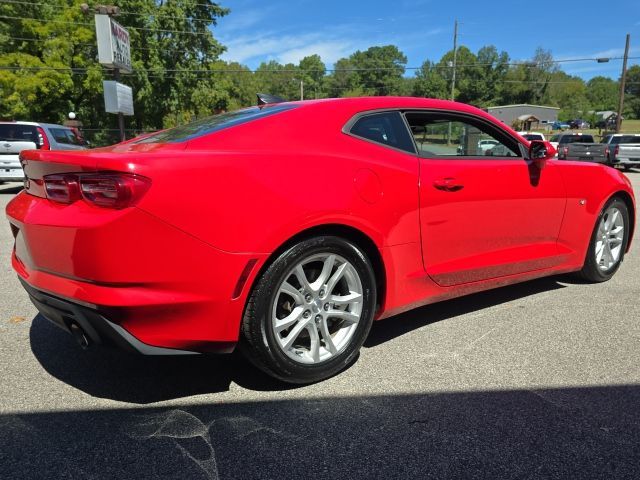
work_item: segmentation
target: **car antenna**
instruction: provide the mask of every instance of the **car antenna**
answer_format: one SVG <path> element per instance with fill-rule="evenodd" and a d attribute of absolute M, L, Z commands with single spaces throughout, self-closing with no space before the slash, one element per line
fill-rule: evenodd
<path fill-rule="evenodd" d="M 257 93 L 257 102 L 258 106 L 263 106 L 267 104 L 280 103 L 286 102 L 286 100 L 278 96 L 269 94 L 261 93 Z"/>

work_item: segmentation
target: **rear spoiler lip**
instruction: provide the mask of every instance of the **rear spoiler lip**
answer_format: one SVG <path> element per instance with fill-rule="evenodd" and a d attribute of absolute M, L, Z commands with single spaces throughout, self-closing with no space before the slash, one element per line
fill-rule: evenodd
<path fill-rule="evenodd" d="M 281 97 L 275 95 L 263 93 L 257 93 L 257 106 L 263 106 L 269 104 L 285 103 L 287 101 Z"/>

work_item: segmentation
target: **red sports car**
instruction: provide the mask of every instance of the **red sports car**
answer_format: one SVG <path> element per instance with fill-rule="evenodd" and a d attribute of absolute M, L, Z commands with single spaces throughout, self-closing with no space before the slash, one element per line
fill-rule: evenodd
<path fill-rule="evenodd" d="M 325 379 L 347 366 L 355 358 L 373 322 L 428 303 L 534 278 L 575 271 L 594 283 L 609 279 L 619 267 L 631 241 L 635 216 L 634 196 L 628 179 L 615 169 L 596 164 L 554 160 L 554 147 L 543 141 L 527 141 L 483 111 L 460 103 L 416 98 L 373 97 L 270 104 L 222 114 L 106 148 L 84 151 L 26 151 L 21 155 L 27 184 L 6 209 L 16 241 L 12 263 L 37 308 L 45 317 L 72 333 L 81 345 L 112 344 L 143 354 L 177 354 L 232 351 L 237 344 L 260 369 L 285 381 L 301 383 Z M 491 139 L 492 149 L 481 148 Z"/>

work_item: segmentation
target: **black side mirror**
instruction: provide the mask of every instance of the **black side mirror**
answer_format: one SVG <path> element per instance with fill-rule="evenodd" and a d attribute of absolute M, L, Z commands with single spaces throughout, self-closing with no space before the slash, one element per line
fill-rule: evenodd
<path fill-rule="evenodd" d="M 555 156 L 556 152 L 555 148 L 547 141 L 537 140 L 531 140 L 529 147 L 529 159 L 534 161 L 539 168 L 544 168 L 546 161 L 551 159 Z"/>

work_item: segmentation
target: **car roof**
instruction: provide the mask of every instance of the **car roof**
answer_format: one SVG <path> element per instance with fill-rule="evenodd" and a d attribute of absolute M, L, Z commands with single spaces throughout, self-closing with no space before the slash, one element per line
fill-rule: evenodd
<path fill-rule="evenodd" d="M 333 113 L 340 115 L 353 115 L 371 110 L 400 109 L 406 110 L 417 109 L 427 109 L 440 110 L 458 113 L 466 113 L 482 117 L 500 125 L 507 130 L 516 133 L 512 128 L 489 113 L 485 110 L 463 103 L 453 101 L 421 97 L 385 96 L 372 96 L 367 97 L 332 98 L 314 100 L 296 101 L 280 103 L 278 105 L 287 104 L 294 105 L 298 108 L 289 111 L 291 112 L 304 108 L 329 107 Z"/>
<path fill-rule="evenodd" d="M 38 126 L 50 128 L 61 128 L 68 129 L 71 128 L 63 125 L 47 123 L 38 122 L 20 121 L 0 121 L 0 124 L 6 124 L 23 125 Z"/>

